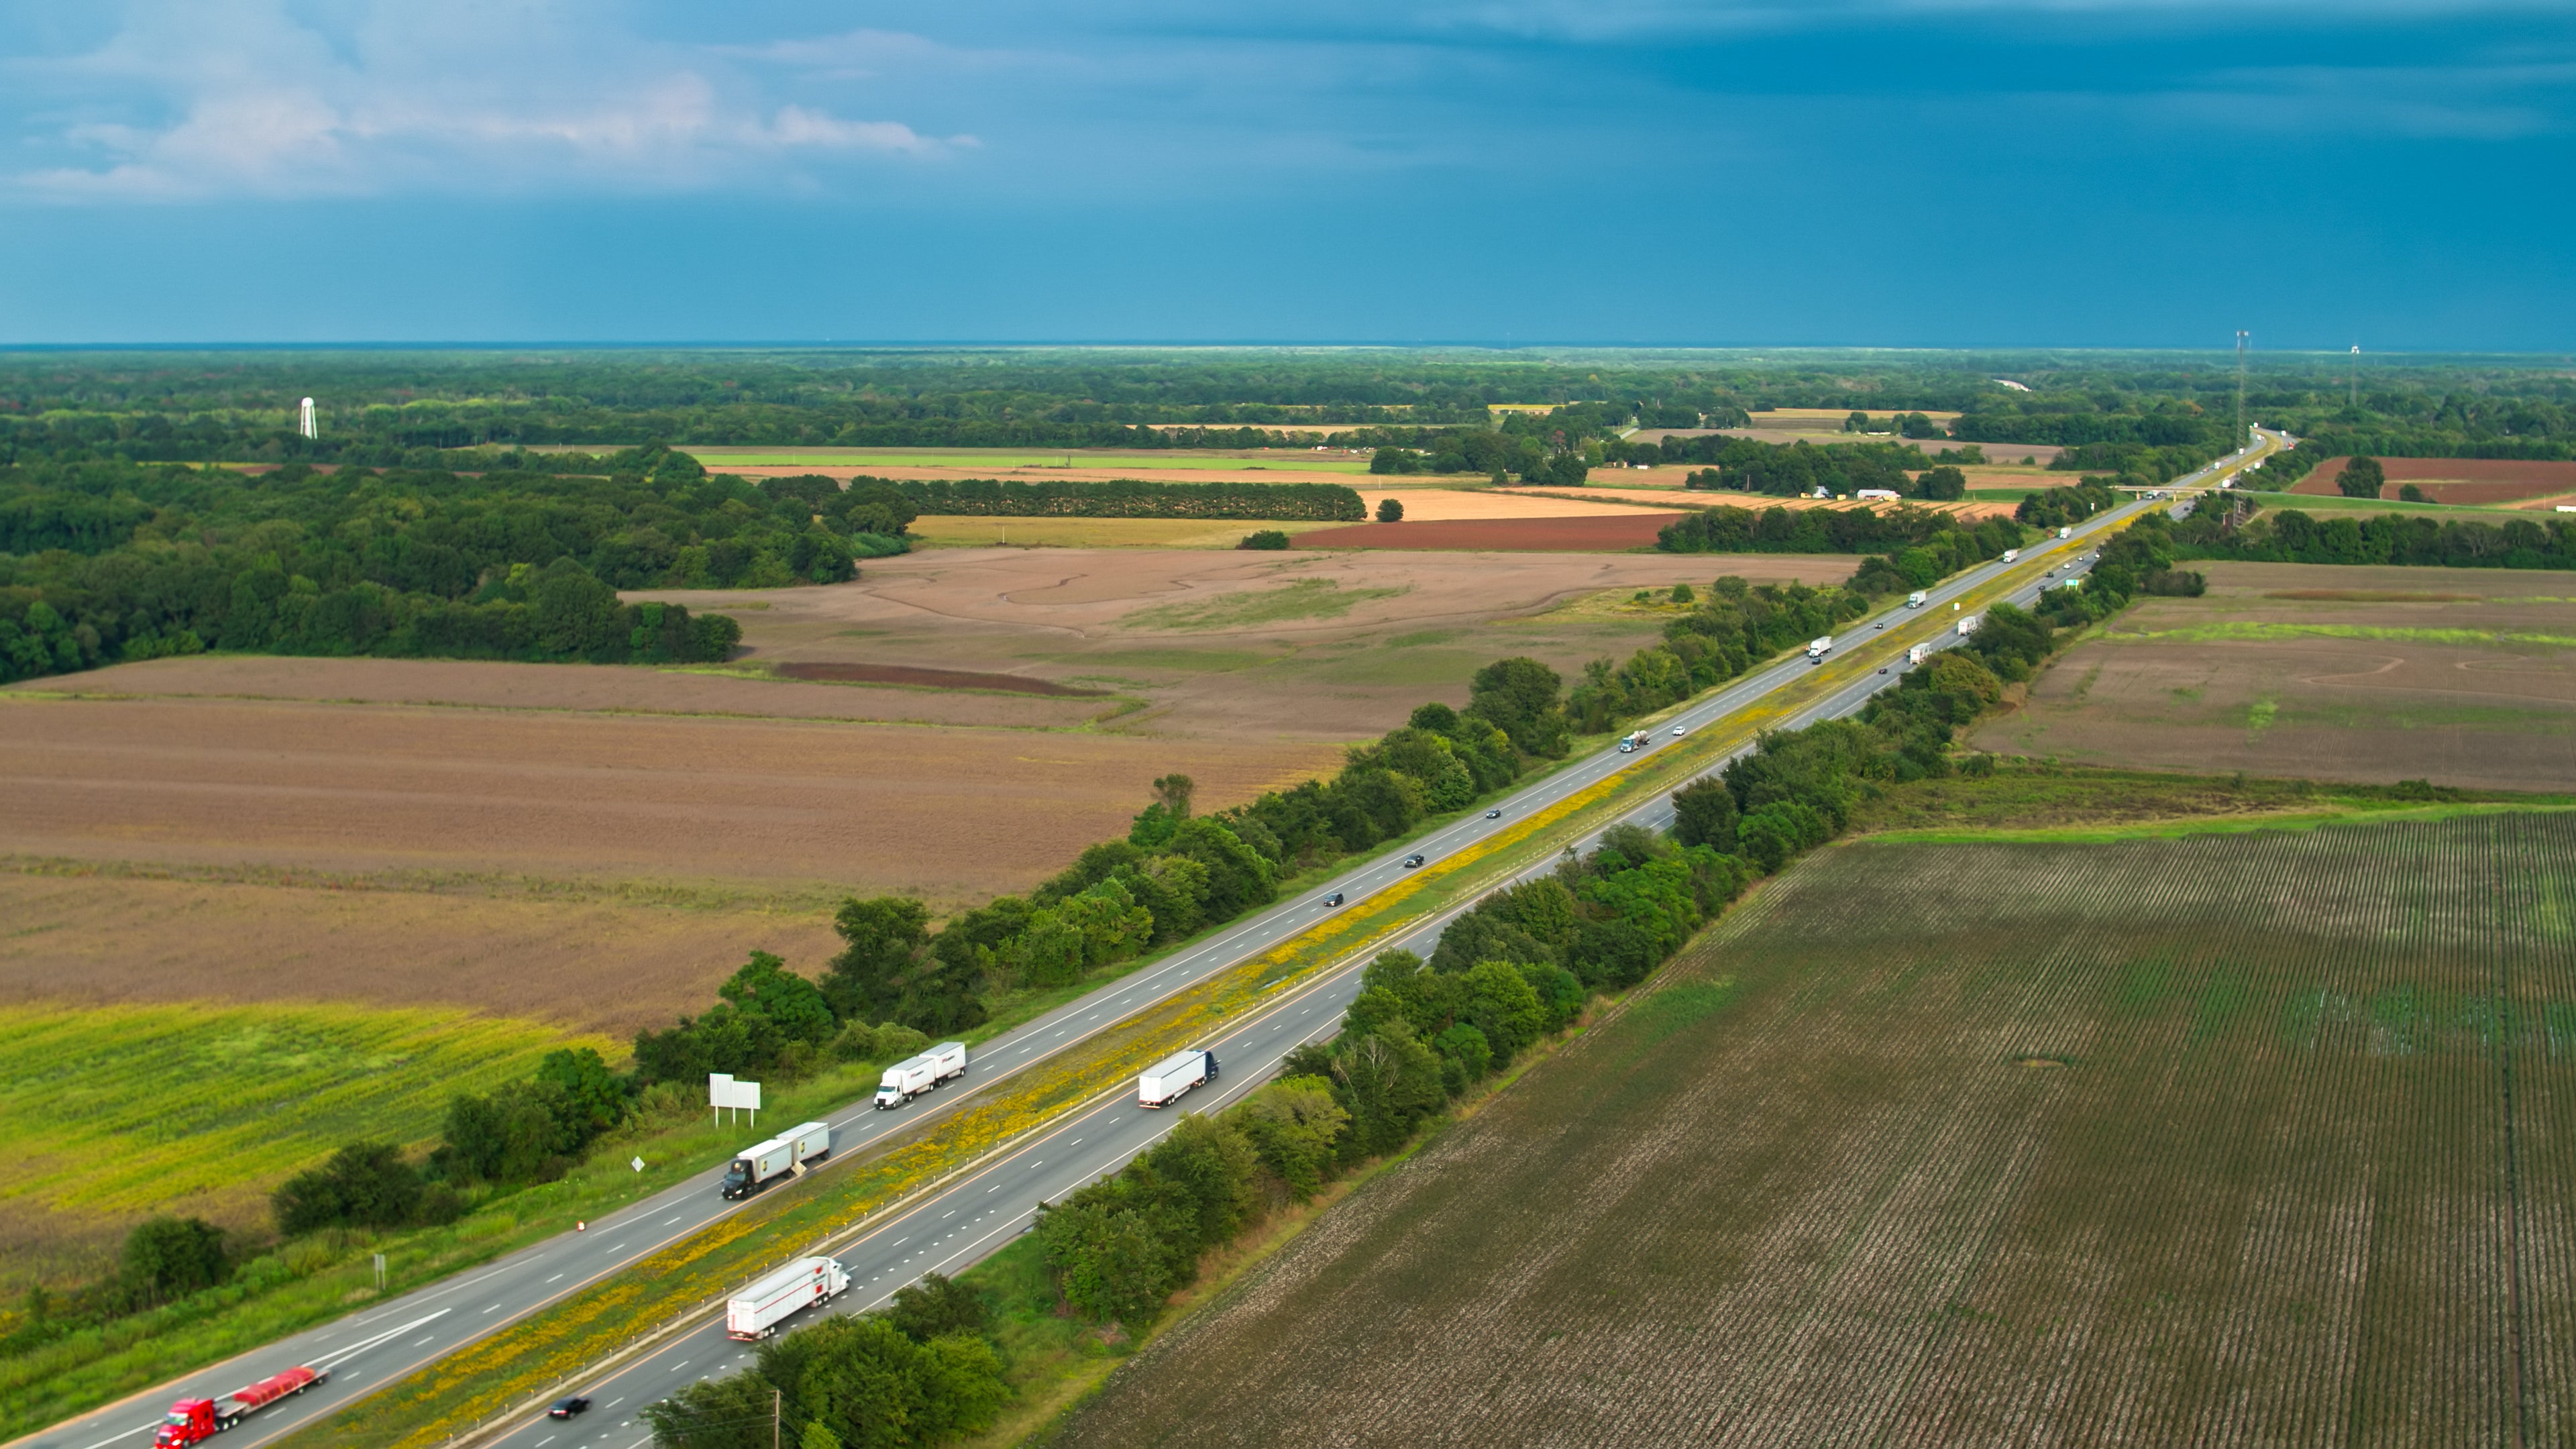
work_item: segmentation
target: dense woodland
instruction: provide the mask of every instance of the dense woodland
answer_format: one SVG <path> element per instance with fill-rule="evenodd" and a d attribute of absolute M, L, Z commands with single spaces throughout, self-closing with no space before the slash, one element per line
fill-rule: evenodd
<path fill-rule="evenodd" d="M 741 479 L 709 475 L 688 455 L 649 448 L 607 459 L 607 477 L 282 466 L 264 474 L 116 461 L 34 462 L 0 468 L 0 682 L 211 649 L 272 653 L 641 662 L 724 660 L 740 638 L 735 621 L 662 603 L 622 604 L 616 590 L 658 587 L 754 587 L 854 579 L 857 559 L 902 552 L 914 507 L 887 488 L 843 489 L 829 478 Z"/>

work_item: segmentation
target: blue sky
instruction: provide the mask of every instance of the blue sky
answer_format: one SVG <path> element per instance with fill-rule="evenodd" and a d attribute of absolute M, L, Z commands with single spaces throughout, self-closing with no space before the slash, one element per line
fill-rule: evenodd
<path fill-rule="evenodd" d="M 2156 0 L 1595 0 L 1404 5 L 1336 0 L 954 0 L 941 4 L 190 0 L 131 4 L 0 1 L 0 342 L 533 340 L 1303 341 L 2224 347 L 2242 326 L 2264 347 L 2567 351 L 2576 345 L 2576 5 Z"/>

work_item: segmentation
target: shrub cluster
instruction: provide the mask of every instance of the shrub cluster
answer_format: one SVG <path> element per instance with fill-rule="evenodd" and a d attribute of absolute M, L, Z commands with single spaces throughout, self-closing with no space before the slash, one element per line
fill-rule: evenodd
<path fill-rule="evenodd" d="M 1366 520 L 1365 506 L 1356 491 L 1338 484 L 1298 483 L 1171 483 L 1130 480 L 1100 482 L 991 480 L 904 480 L 891 483 L 855 478 L 852 485 L 890 488 L 920 514 L 990 516 L 1216 519 L 1358 522 Z"/>
<path fill-rule="evenodd" d="M 2115 505 L 2119 499 L 2110 486 L 2115 480 L 2107 477 L 2088 476 L 2075 486 L 2035 491 L 2025 497 L 2015 510 L 2015 521 L 2042 529 L 2053 529 L 2081 522 Z"/>

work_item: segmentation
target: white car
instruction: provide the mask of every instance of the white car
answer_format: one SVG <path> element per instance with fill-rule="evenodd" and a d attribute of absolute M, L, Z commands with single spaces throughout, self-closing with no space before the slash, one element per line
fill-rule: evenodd
<path fill-rule="evenodd" d="M 1677 725 L 1672 728 L 1671 733 L 1673 737 L 1680 737 L 1684 735 L 1686 731 L 1684 726 Z"/>

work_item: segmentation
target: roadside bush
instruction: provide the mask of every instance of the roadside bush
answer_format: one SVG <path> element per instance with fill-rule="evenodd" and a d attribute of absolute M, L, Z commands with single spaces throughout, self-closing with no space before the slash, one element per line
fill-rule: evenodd
<path fill-rule="evenodd" d="M 754 1352 L 754 1365 L 740 1374 L 698 1382 L 641 1412 L 662 1449 L 771 1449 L 773 1438 L 801 1446 L 929 1446 L 988 1426 L 1009 1396 L 1000 1355 L 988 1339 L 973 1333 L 954 1333 L 916 1342 L 882 1314 L 825 1319 L 762 1343 Z"/>
<path fill-rule="evenodd" d="M 223 1230 L 195 1217 L 156 1216 L 136 1225 L 126 1236 L 120 1255 L 123 1287 L 146 1304 L 157 1303 L 221 1284 L 230 1279 L 234 1265 L 228 1253 Z"/>
<path fill-rule="evenodd" d="M 273 1193 L 272 1207 L 280 1232 L 290 1236 L 328 1227 L 396 1228 L 417 1222 L 424 1195 L 422 1175 L 390 1143 L 356 1143 L 340 1148 L 326 1164 L 292 1176 Z"/>
<path fill-rule="evenodd" d="M 1267 550 L 1271 551 L 1286 550 L 1291 547 L 1289 535 L 1284 530 L 1256 530 L 1246 535 L 1236 547 L 1240 550 Z"/>

